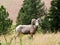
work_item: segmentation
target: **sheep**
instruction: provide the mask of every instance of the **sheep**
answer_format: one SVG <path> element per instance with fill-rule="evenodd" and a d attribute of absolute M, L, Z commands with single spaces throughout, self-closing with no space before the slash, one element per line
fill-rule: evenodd
<path fill-rule="evenodd" d="M 30 34 L 33 38 L 33 33 L 34 35 L 38 27 L 40 18 L 36 19 L 32 19 L 31 24 L 29 25 L 19 25 L 16 27 L 17 37 L 20 33 L 25 34 Z"/>

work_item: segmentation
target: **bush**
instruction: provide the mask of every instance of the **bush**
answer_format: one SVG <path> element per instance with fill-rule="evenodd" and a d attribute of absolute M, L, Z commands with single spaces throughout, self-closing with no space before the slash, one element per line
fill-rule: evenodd
<path fill-rule="evenodd" d="M 41 2 L 41 0 L 24 0 L 23 6 L 22 7 L 18 14 L 17 21 L 17 25 L 22 24 L 22 25 L 27 24 L 25 25 L 31 24 L 31 22 L 32 18 L 36 18 L 34 19 L 39 18 L 44 15 L 45 15 L 45 10 L 44 3 Z"/>
<path fill-rule="evenodd" d="M 9 31 L 10 33 L 10 29 L 12 24 L 12 20 L 11 20 L 8 18 L 9 14 L 4 7 L 5 6 L 1 6 L 0 9 L 0 35 L 4 34 L 2 35 L 4 35 L 8 33 Z"/>

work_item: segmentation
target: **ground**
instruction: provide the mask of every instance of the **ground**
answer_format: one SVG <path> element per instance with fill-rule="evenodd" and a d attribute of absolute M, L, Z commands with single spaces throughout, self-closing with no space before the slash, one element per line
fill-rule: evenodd
<path fill-rule="evenodd" d="M 22 40 L 22 44 L 25 45 L 60 45 L 60 33 L 55 33 L 57 34 L 53 33 L 49 34 L 48 33 L 46 34 L 36 34 L 33 36 L 33 40 L 28 38 L 30 37 L 29 36 L 31 35 L 23 35 Z M 20 43 L 19 38 L 15 39 L 17 40 L 13 39 L 11 45 L 20 45 Z M 4 45 L 5 41 L 3 36 L 0 37 L 0 43 L 1 41 L 2 45 Z M 7 35 L 6 38 L 8 41 L 9 42 L 12 36 L 13 37 L 12 35 Z"/>

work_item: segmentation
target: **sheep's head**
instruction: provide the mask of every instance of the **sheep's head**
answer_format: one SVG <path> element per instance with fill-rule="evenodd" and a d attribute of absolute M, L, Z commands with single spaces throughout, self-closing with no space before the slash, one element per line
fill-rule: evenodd
<path fill-rule="evenodd" d="M 36 18 L 35 25 L 38 26 L 39 25 L 40 19 L 39 17 L 37 20 Z"/>
<path fill-rule="evenodd" d="M 31 24 L 34 25 L 38 26 L 40 21 L 41 21 L 40 18 L 36 18 L 38 19 L 32 19 Z"/>
<path fill-rule="evenodd" d="M 35 25 L 35 23 L 36 19 L 32 19 L 31 24 L 34 25 Z"/>

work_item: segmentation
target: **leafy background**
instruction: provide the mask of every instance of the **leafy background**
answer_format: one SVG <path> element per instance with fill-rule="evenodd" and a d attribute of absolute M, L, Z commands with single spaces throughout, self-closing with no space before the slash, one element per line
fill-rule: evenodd
<path fill-rule="evenodd" d="M 18 14 L 19 10 L 21 7 L 23 3 L 23 0 L 0 0 L 0 5 L 4 5 L 4 6 L 9 13 L 9 18 L 13 20 L 13 24 L 17 23 L 16 22 L 16 18 Z M 48 10 L 50 6 L 50 1 L 52 0 L 41 0 L 45 2 L 45 6 L 46 6 Z"/>

